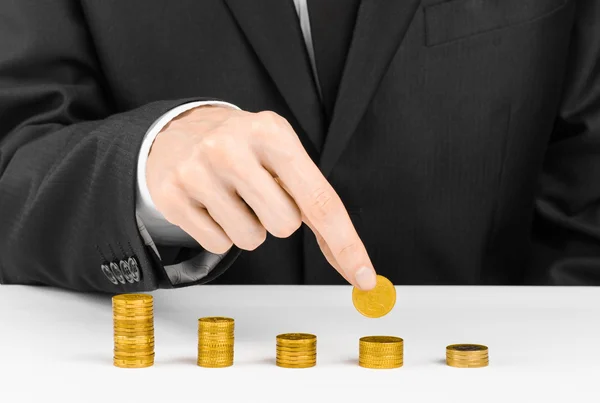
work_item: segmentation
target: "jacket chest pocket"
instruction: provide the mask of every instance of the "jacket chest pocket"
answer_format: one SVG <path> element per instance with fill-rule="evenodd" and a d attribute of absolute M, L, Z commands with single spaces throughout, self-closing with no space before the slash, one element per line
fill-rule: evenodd
<path fill-rule="evenodd" d="M 569 0 L 453 0 L 424 7 L 426 34 L 426 46 L 433 46 L 494 30 L 505 28 L 513 25 L 525 23 L 548 16 L 566 4 Z"/>

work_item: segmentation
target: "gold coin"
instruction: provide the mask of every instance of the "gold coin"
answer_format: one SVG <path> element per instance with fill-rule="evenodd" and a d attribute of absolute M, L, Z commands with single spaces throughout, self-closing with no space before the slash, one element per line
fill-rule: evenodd
<path fill-rule="evenodd" d="M 394 355 L 403 354 L 403 350 L 402 348 L 381 350 L 371 349 L 359 348 L 359 352 L 362 354 L 369 355 Z"/>
<path fill-rule="evenodd" d="M 450 358 L 446 358 L 446 363 L 452 363 L 458 365 L 469 365 L 474 364 L 474 365 L 482 363 L 487 363 L 491 361 L 489 359 L 481 360 L 454 360 Z"/>
<path fill-rule="evenodd" d="M 403 356 L 383 357 L 369 357 L 359 356 L 359 361 L 376 363 L 391 362 L 403 361 Z"/>
<path fill-rule="evenodd" d="M 372 364 L 361 362 L 359 362 L 359 366 L 370 369 L 392 369 L 399 368 L 403 366 L 403 362 L 399 363 L 381 364 Z"/>
<path fill-rule="evenodd" d="M 115 345 L 114 348 L 115 351 L 131 352 L 150 351 L 150 352 L 154 351 L 154 347 L 155 347 L 154 343 L 150 344 L 138 345 Z"/>
<path fill-rule="evenodd" d="M 234 355 L 233 351 L 227 352 L 226 353 L 212 354 L 200 351 L 199 351 L 197 360 L 199 364 L 203 364 L 200 366 L 211 366 L 215 365 L 220 366 L 224 366 L 233 365 Z"/>
<path fill-rule="evenodd" d="M 113 321 L 113 326 L 117 328 L 136 328 L 153 327 L 154 325 L 153 321 Z"/>
<path fill-rule="evenodd" d="M 125 335 L 117 334 L 119 335 L 114 335 L 114 341 L 119 343 L 130 344 L 137 344 L 150 342 L 154 342 L 155 338 L 154 334 L 144 335 L 139 335 L 136 333 L 129 333 Z"/>
<path fill-rule="evenodd" d="M 378 318 L 384 316 L 392 310 L 396 301 L 396 291 L 394 285 L 386 278 L 378 274 L 376 285 L 372 290 L 364 291 L 354 287 L 352 293 L 352 297 L 353 303 L 358 312 L 367 317 L 372 318 Z"/>
<path fill-rule="evenodd" d="M 118 319 L 123 319 L 128 320 L 135 319 L 139 317 L 143 317 L 144 318 L 148 317 L 150 318 L 154 318 L 154 314 L 152 310 L 146 311 L 135 311 L 125 310 L 127 311 L 121 310 L 113 310 L 113 319 L 117 318 Z"/>
<path fill-rule="evenodd" d="M 316 346 L 305 347 L 293 346 L 283 346 L 277 345 L 276 347 L 276 351 L 283 352 L 316 352 L 317 349 Z"/>
<path fill-rule="evenodd" d="M 359 356 L 359 361 L 368 362 L 381 363 L 379 362 L 403 361 L 403 356 L 389 356 L 383 357 Z"/>
<path fill-rule="evenodd" d="M 277 357 L 286 357 L 290 358 L 303 357 L 314 357 L 318 354 L 317 353 L 316 351 L 300 351 L 296 353 L 285 352 L 277 351 L 277 354 L 276 352 Z"/>
<path fill-rule="evenodd" d="M 200 337 L 198 340 L 199 344 L 216 345 L 233 345 L 235 341 L 235 339 L 231 338 L 212 338 Z"/>
<path fill-rule="evenodd" d="M 234 337 L 233 329 L 230 331 L 224 331 L 220 330 L 216 331 L 207 331 L 203 330 L 199 332 L 198 331 L 198 336 L 222 339 L 233 339 Z"/>
<path fill-rule="evenodd" d="M 128 319 L 113 319 L 113 325 L 116 326 L 124 326 L 137 325 L 135 326 L 143 325 L 147 325 L 149 326 L 154 324 L 154 321 L 152 317 L 148 318 L 142 318 L 136 319 L 132 318 Z"/>
<path fill-rule="evenodd" d="M 127 332 L 115 330 L 113 334 L 114 338 L 121 337 L 125 337 L 130 338 L 131 336 L 153 338 L 154 336 L 154 331 L 141 332 L 137 331 L 133 332 Z"/>
<path fill-rule="evenodd" d="M 480 368 L 489 366 L 489 361 L 476 362 L 468 363 L 461 363 L 453 361 L 448 361 L 447 359 L 447 365 L 452 367 L 459 368 Z"/>
<path fill-rule="evenodd" d="M 130 347 L 132 348 L 136 348 L 139 346 L 143 346 L 154 345 L 154 339 L 150 340 L 138 341 L 132 341 L 134 342 L 119 340 L 115 339 L 114 341 L 115 345 L 121 347 L 126 348 Z"/>
<path fill-rule="evenodd" d="M 277 367 L 288 368 L 299 368 L 297 369 L 306 368 L 310 368 L 316 366 L 316 360 L 315 362 L 311 362 L 298 364 L 294 364 L 282 362 L 276 362 Z"/>
<path fill-rule="evenodd" d="M 118 295 L 112 297 L 112 302 L 116 304 L 123 305 L 148 304 L 153 303 L 153 297 L 148 294 L 122 294 Z"/>
<path fill-rule="evenodd" d="M 135 368 L 145 368 L 153 366 L 154 362 L 155 361 L 149 361 L 151 362 L 139 363 L 128 363 L 114 362 L 114 366 L 120 368 L 134 369 Z"/>
<path fill-rule="evenodd" d="M 204 326 L 233 326 L 235 322 L 233 318 L 223 317 L 204 317 L 198 319 L 199 323 L 200 324 Z"/>
<path fill-rule="evenodd" d="M 145 335 L 149 332 L 154 332 L 154 327 L 124 327 L 118 326 L 120 327 L 115 327 L 114 330 L 115 335 L 118 334 L 132 334 Z"/>
<path fill-rule="evenodd" d="M 204 340 L 199 342 L 197 346 L 202 347 L 207 349 L 214 348 L 233 348 L 234 344 L 234 341 L 208 341 Z"/>
<path fill-rule="evenodd" d="M 483 345 L 475 344 L 454 344 L 446 347 L 447 352 L 467 353 L 471 353 L 484 352 L 488 351 L 488 347 Z"/>
<path fill-rule="evenodd" d="M 279 351 L 279 350 L 276 352 L 277 356 L 297 357 L 303 356 L 316 355 L 316 350 L 308 351 L 289 352 L 285 351 Z"/>
<path fill-rule="evenodd" d="M 277 342 L 283 345 L 293 344 L 310 343 L 316 343 L 316 336 L 312 334 L 302 333 L 287 333 L 285 334 L 281 334 L 276 336 Z"/>
<path fill-rule="evenodd" d="M 220 356 L 233 355 L 235 350 L 231 349 L 213 350 L 210 350 L 198 349 L 198 354 L 204 356 Z"/>
<path fill-rule="evenodd" d="M 114 338 L 115 337 L 154 337 L 154 329 L 143 330 L 131 329 L 115 329 L 113 333 Z"/>
<path fill-rule="evenodd" d="M 224 368 L 229 367 L 233 365 L 233 362 L 216 363 L 202 362 L 198 362 L 198 366 L 206 368 Z"/>
<path fill-rule="evenodd" d="M 199 353 L 198 356 L 198 360 L 203 361 L 209 362 L 210 361 L 226 361 L 233 360 L 234 356 L 235 355 L 231 353 L 225 354 L 219 354 L 215 355 L 211 354 L 205 354 Z"/>
<path fill-rule="evenodd" d="M 316 356 L 311 356 L 313 357 L 304 357 L 296 359 L 284 357 L 276 357 L 276 361 L 284 363 L 294 364 L 298 364 L 317 361 L 316 360 Z"/>
<path fill-rule="evenodd" d="M 127 305 L 115 304 L 113 302 L 112 309 L 113 313 L 116 312 L 135 313 L 150 313 L 154 312 L 154 304 L 145 305 L 141 305 L 131 304 Z"/>
<path fill-rule="evenodd" d="M 154 320 L 153 318 L 149 318 L 147 319 L 114 319 L 113 321 L 113 325 L 116 326 L 139 326 L 143 325 L 150 326 L 154 325 Z"/>
<path fill-rule="evenodd" d="M 379 348 L 375 347 L 360 345 L 359 346 L 359 351 L 369 354 L 372 353 L 393 354 L 402 353 L 404 349 L 402 344 L 401 344 L 390 347 L 383 347 Z"/>
<path fill-rule="evenodd" d="M 392 336 L 366 336 L 359 338 L 359 342 L 364 345 L 376 345 L 381 346 L 394 345 L 398 345 L 403 343 L 403 339 L 398 337 Z"/>
<path fill-rule="evenodd" d="M 154 312 L 154 305 L 117 305 L 113 304 L 112 309 L 113 314 L 116 313 L 137 314 L 146 314 Z"/>
<path fill-rule="evenodd" d="M 449 357 L 481 357 L 485 356 L 489 354 L 487 351 L 479 351 L 475 353 L 460 353 L 448 351 L 446 351 L 446 355 Z"/>
<path fill-rule="evenodd" d="M 276 364 L 278 367 L 285 368 L 295 368 L 299 369 L 306 368 L 310 368 L 316 366 L 316 361 L 314 362 L 305 363 L 301 364 L 291 364 L 277 361 Z"/>
<path fill-rule="evenodd" d="M 398 362 L 403 362 L 403 357 L 401 356 L 376 358 L 370 357 L 359 356 L 359 360 L 360 362 L 373 363 L 379 363 Z"/>
<path fill-rule="evenodd" d="M 489 357 L 488 355 L 480 356 L 460 356 L 446 355 L 447 359 L 459 360 L 467 360 L 465 361 L 473 360 L 477 360 L 488 359 Z"/>
<path fill-rule="evenodd" d="M 153 321 L 155 317 L 151 314 L 141 315 L 137 314 L 133 315 L 129 315 L 113 314 L 113 321 Z"/>
<path fill-rule="evenodd" d="M 403 356 L 385 357 L 369 357 L 359 356 L 359 361 L 366 362 L 376 363 L 397 362 L 402 362 L 403 360 Z"/>
<path fill-rule="evenodd" d="M 131 367 L 148 366 L 153 364 L 154 362 L 154 357 L 151 357 L 147 359 L 123 359 L 114 357 L 113 359 L 113 363 L 118 366 L 127 367 Z"/>
<path fill-rule="evenodd" d="M 487 364 L 488 362 L 489 364 L 489 359 L 479 360 L 456 360 L 448 359 L 447 357 L 446 362 L 448 365 L 452 364 L 452 366 L 464 366 L 477 365 L 483 363 Z"/>
<path fill-rule="evenodd" d="M 145 357 L 149 356 L 154 355 L 154 348 L 152 347 L 148 347 L 150 348 L 134 350 L 114 349 L 113 351 L 115 355 L 117 355 L 125 357 Z"/>

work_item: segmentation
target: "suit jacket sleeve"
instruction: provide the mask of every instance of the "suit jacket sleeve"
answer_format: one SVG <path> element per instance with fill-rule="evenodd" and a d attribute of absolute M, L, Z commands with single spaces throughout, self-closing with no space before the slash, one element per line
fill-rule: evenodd
<path fill-rule="evenodd" d="M 600 2 L 593 0 L 578 1 L 576 20 L 573 32 L 568 72 L 565 83 L 563 99 L 553 135 L 547 151 L 536 208 L 533 237 L 533 259 L 528 282 L 567 285 L 600 285 Z"/>
<path fill-rule="evenodd" d="M 120 292 L 147 291 L 171 285 L 160 262 L 141 238 L 135 216 L 136 168 L 139 151 L 145 133 L 155 120 L 173 107 L 199 99 L 159 100 L 128 110 L 122 110 L 112 101 L 94 53 L 78 2 L 69 0 L 38 1 L 34 0 L 0 0 L 0 284 L 44 284 L 83 291 Z M 226 268 L 214 269 L 211 278 Z"/>

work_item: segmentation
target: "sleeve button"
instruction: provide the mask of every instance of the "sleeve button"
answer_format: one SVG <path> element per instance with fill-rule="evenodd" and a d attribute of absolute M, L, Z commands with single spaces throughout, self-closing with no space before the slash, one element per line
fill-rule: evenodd
<path fill-rule="evenodd" d="M 130 267 L 126 261 L 122 260 L 120 262 L 120 269 L 128 283 L 132 283 L 135 281 L 134 280 Z"/>
<path fill-rule="evenodd" d="M 128 264 L 133 277 L 134 282 L 139 282 L 141 278 L 141 273 L 139 269 L 139 267 L 135 258 L 131 257 L 128 260 Z"/>
<path fill-rule="evenodd" d="M 121 284 L 125 284 L 126 281 L 119 267 L 116 263 L 112 262 L 110 264 L 110 268 L 112 272 L 116 278 Z"/>
<path fill-rule="evenodd" d="M 108 265 L 103 264 L 102 266 L 101 264 L 101 269 L 102 271 L 110 282 L 116 285 L 120 284 L 119 283 L 112 271 L 110 269 Z"/>

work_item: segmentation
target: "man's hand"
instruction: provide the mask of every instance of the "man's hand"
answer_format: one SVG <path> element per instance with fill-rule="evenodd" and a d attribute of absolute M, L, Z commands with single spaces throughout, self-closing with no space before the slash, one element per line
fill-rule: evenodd
<path fill-rule="evenodd" d="M 307 154 L 293 129 L 285 119 L 272 112 L 250 113 L 229 108 L 212 106 L 192 109 L 169 123 L 157 137 L 150 152 L 146 171 L 148 187 L 155 205 L 167 220 L 190 234 L 203 248 L 214 253 L 225 253 L 234 244 L 243 250 L 253 250 L 264 242 L 267 231 L 274 236 L 282 238 L 288 237 L 298 229 L 303 221 L 310 227 L 329 263 L 349 282 L 364 290 L 372 289 L 376 284 L 375 272 L 365 248 L 356 231 L 340 198 Z"/>

